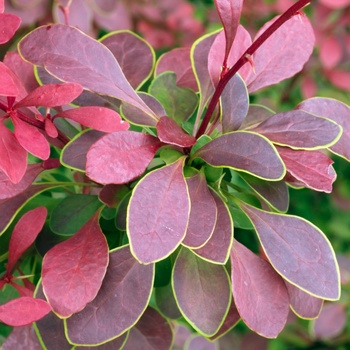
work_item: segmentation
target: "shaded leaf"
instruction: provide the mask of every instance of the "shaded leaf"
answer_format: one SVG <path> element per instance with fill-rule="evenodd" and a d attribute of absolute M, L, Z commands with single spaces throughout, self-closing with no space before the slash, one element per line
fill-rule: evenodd
<path fill-rule="evenodd" d="M 10 334 L 6 339 L 2 346 L 2 350 L 42 350 L 42 347 L 35 333 L 34 329 L 32 325 L 26 325 L 28 326 L 15 327 Z"/>
<path fill-rule="evenodd" d="M 242 123 L 240 127 L 241 130 L 248 129 L 254 127 L 263 122 L 271 117 L 276 114 L 272 110 L 262 105 L 253 105 L 252 103 L 249 107 L 247 114 Z"/>
<path fill-rule="evenodd" d="M 125 185 L 117 185 L 111 184 L 103 187 L 99 193 L 98 197 L 99 197 L 100 202 L 101 201 L 110 207 L 113 208 L 117 207 L 121 202 L 125 196 L 126 195 L 130 192 L 129 188 Z"/>
<path fill-rule="evenodd" d="M 21 18 L 13 14 L 7 13 L 0 13 L 0 44 L 3 44 L 7 42 L 12 38 L 19 27 L 21 23 Z"/>
<path fill-rule="evenodd" d="M 194 334 L 192 334 L 190 338 L 186 341 L 186 344 L 184 348 L 186 350 L 217 350 L 219 349 L 219 345 L 215 342 L 210 341 L 206 338 L 202 336 Z"/>
<path fill-rule="evenodd" d="M 182 315 L 176 303 L 173 290 L 171 284 L 161 287 L 155 288 L 155 294 L 154 294 L 157 307 L 157 308 L 161 313 L 163 315 L 167 318 L 173 319 L 177 319 L 181 317 Z"/>
<path fill-rule="evenodd" d="M 7 96 L 17 96 L 19 92 L 19 90 L 13 78 L 13 74 L 9 68 L 2 62 L 0 62 L 0 95 Z M 0 33 L 2 32 L 0 28 Z"/>

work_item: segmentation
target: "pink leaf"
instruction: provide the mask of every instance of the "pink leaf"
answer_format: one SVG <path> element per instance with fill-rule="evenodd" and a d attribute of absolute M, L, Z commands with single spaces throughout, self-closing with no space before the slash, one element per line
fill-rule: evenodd
<path fill-rule="evenodd" d="M 146 175 L 137 185 L 134 189 L 128 208 L 127 228 L 130 244 L 131 251 L 137 260 L 145 264 L 158 261 L 168 256 L 178 247 L 185 235 L 187 229 L 189 217 L 190 205 L 187 187 L 183 172 L 185 157 L 181 157 L 175 162 L 167 166 L 155 170 Z"/>
<path fill-rule="evenodd" d="M 350 0 L 320 0 L 320 4 L 321 3 L 331 9 L 339 9 L 350 5 Z"/>
<path fill-rule="evenodd" d="M 0 62 L 0 95 L 7 96 L 12 96 L 16 97 L 19 92 L 18 87 L 17 87 L 15 82 L 13 79 L 13 74 L 7 66 L 2 62 Z"/>
<path fill-rule="evenodd" d="M 24 326 L 36 321 L 43 317 L 51 311 L 50 305 L 46 302 L 40 299 L 36 299 L 29 297 L 20 297 L 0 306 L 0 321 L 8 325 L 16 327 L 20 326 Z"/>
<path fill-rule="evenodd" d="M 16 263 L 21 256 L 32 244 L 35 240 L 37 236 L 40 232 L 45 222 L 47 214 L 47 209 L 44 207 L 39 207 L 29 211 L 23 215 L 17 223 L 14 229 L 10 240 L 9 247 L 9 255 L 8 259 L 7 272 L 10 273 L 13 269 Z"/>
<path fill-rule="evenodd" d="M 0 44 L 3 44 L 7 42 L 12 38 L 19 27 L 21 23 L 21 18 L 13 14 L 7 13 L 1 13 L 4 11 L 0 11 Z"/>
<path fill-rule="evenodd" d="M 275 338 L 285 326 L 289 311 L 289 302 L 288 293 L 284 283 L 280 276 L 276 273 L 269 263 L 255 255 L 235 239 L 232 247 L 231 258 L 232 270 L 231 274 L 232 278 L 232 291 L 236 306 L 241 317 L 247 326 L 255 332 L 267 338 Z"/>
<path fill-rule="evenodd" d="M 54 138 L 56 138 L 58 135 L 58 131 L 56 127 L 52 121 L 51 119 L 47 118 L 46 117 L 44 122 L 45 124 L 45 130 L 48 136 Z"/>
<path fill-rule="evenodd" d="M 74 313 L 82 310 L 89 302 L 95 298 L 100 288 L 107 269 L 108 261 L 108 246 L 105 238 L 98 224 L 98 213 L 96 213 L 76 234 L 67 240 L 58 244 L 48 251 L 43 260 L 42 275 L 42 281 L 44 292 L 48 301 L 56 313 L 63 317 L 68 317 Z"/>
<path fill-rule="evenodd" d="M 0 13 L 3 13 L 4 11 L 4 0 L 0 0 Z"/>
<path fill-rule="evenodd" d="M 321 63 L 323 64 L 324 68 L 329 69 L 331 69 L 335 67 L 340 61 L 342 57 L 342 48 L 340 44 L 336 38 L 332 36 L 330 36 L 325 41 L 324 40 L 320 46 L 320 52 L 319 54 Z"/>
<path fill-rule="evenodd" d="M 87 154 L 86 173 L 92 180 L 104 184 L 121 184 L 129 182 L 135 179 L 143 173 L 153 158 L 155 154 L 161 145 L 160 141 L 155 137 L 137 132 L 131 131 L 121 131 L 106 135 L 94 143 Z"/>
<path fill-rule="evenodd" d="M 350 72 L 346 70 L 334 68 L 325 74 L 326 76 L 330 81 L 333 85 L 341 89 L 348 91 L 350 90 Z"/>

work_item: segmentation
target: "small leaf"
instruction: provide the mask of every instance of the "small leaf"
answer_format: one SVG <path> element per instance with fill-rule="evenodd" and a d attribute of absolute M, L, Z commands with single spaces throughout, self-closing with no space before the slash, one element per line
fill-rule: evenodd
<path fill-rule="evenodd" d="M 145 264 L 161 260 L 170 255 L 179 245 L 183 239 L 187 229 L 189 217 L 190 207 L 189 197 L 186 182 L 183 173 L 183 169 L 185 157 L 181 157 L 175 162 L 167 166 L 155 170 L 146 175 L 137 185 L 134 189 L 128 208 L 127 219 L 127 231 L 130 242 L 130 247 L 133 254 L 137 260 Z"/>
<path fill-rule="evenodd" d="M 1 11 L 0 16 L 0 44 L 3 44 L 7 42 L 12 38 L 19 27 L 21 23 L 21 18 L 16 15 L 8 13 L 1 13 L 4 11 Z"/>
<path fill-rule="evenodd" d="M 264 106 L 260 105 L 254 105 L 252 103 L 249 107 L 248 112 L 242 123 L 240 127 L 240 129 L 244 130 L 245 129 L 249 129 L 252 127 L 254 127 L 267 120 L 275 114 L 272 110 Z"/>
<path fill-rule="evenodd" d="M 155 293 L 154 295 L 157 308 L 161 313 L 163 315 L 167 318 L 173 319 L 177 319 L 181 317 L 182 315 L 176 303 L 173 290 L 171 284 L 169 283 L 168 285 L 161 287 L 155 288 Z"/>
<path fill-rule="evenodd" d="M 12 96 L 14 97 L 18 95 L 19 91 L 19 90 L 12 76 L 13 74 L 9 68 L 2 62 L 0 62 L 0 95 L 5 96 Z M 0 28 L 0 33 L 2 32 Z"/>

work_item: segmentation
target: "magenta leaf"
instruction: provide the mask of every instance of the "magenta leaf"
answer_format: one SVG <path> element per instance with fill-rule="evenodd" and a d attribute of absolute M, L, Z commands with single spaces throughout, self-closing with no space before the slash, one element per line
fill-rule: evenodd
<path fill-rule="evenodd" d="M 217 209 L 217 218 L 214 230 L 211 236 L 207 242 L 201 247 L 193 250 L 193 252 L 206 260 L 208 260 L 213 263 L 220 264 L 226 264 L 229 257 L 232 244 L 233 240 L 233 234 L 234 228 L 232 219 L 229 210 L 223 201 L 217 193 L 212 190 L 209 190 L 215 201 Z"/>
<path fill-rule="evenodd" d="M 236 131 L 220 136 L 206 144 L 194 153 L 193 157 L 199 157 L 209 164 L 216 167 L 228 167 L 240 171 L 246 172 L 266 180 L 275 181 L 282 179 L 285 173 L 285 168 L 274 146 L 265 138 L 255 133 L 243 131 Z"/>
<path fill-rule="evenodd" d="M 13 79 L 13 74 L 9 68 L 2 62 L 0 62 L 0 95 L 5 96 L 17 96 L 19 92 L 19 90 L 17 86 L 16 87 L 16 83 Z M 0 32 L 1 34 L 1 30 L 0 28 Z"/>
<path fill-rule="evenodd" d="M 235 303 L 241 317 L 247 326 L 255 332 L 267 338 L 276 338 L 284 327 L 286 323 L 289 311 L 289 299 L 287 290 L 282 279 L 275 271 L 269 263 L 254 254 L 239 242 L 234 239 L 231 255 L 231 262 L 232 290 Z"/>
<path fill-rule="evenodd" d="M 295 216 L 271 213 L 260 210 L 246 204 L 242 204 L 242 208 L 252 222 L 258 235 L 260 241 L 266 255 L 274 268 L 284 279 L 306 292 L 316 297 L 328 300 L 335 300 L 339 299 L 340 293 L 340 278 L 339 269 L 333 249 L 325 235 L 316 227 L 306 220 Z"/>
<path fill-rule="evenodd" d="M 293 76 L 300 71 L 308 60 L 313 50 L 315 40 L 313 30 L 309 20 L 305 15 L 295 15 L 286 22 L 264 42 L 264 43 L 252 56 L 255 72 L 251 74 L 247 82 L 249 92 L 251 93 L 266 86 L 274 84 Z M 265 24 L 256 35 L 255 40 L 277 19 L 276 17 Z M 297 41 L 294 38 L 302 36 L 303 40 Z"/>
<path fill-rule="evenodd" d="M 343 128 L 343 132 L 338 142 L 330 147 L 331 151 L 343 157 L 348 160 L 350 160 L 350 151 L 349 147 L 350 141 L 350 108 L 342 102 L 333 99 L 327 98 L 312 98 L 304 101 L 296 107 L 297 109 L 307 111 L 307 112 L 333 120 Z"/>
<path fill-rule="evenodd" d="M 98 213 L 96 213 L 76 234 L 67 240 L 53 247 L 44 257 L 42 271 L 42 279 L 43 289 L 48 301 L 56 313 L 62 317 L 68 317 L 74 313 L 81 311 L 89 302 L 95 298 L 100 288 L 107 269 L 108 261 L 108 246 L 105 238 L 98 224 Z"/>
<path fill-rule="evenodd" d="M 0 306 L 0 321 L 10 326 L 15 326 L 15 327 L 27 325 L 40 319 L 50 312 L 51 308 L 49 304 L 42 300 L 29 297 L 19 297 L 21 298 L 14 299 Z"/>
<path fill-rule="evenodd" d="M 102 184 L 121 184 L 129 182 L 140 176 L 146 169 L 161 145 L 160 141 L 153 136 L 133 131 L 121 131 L 106 135 L 93 144 L 87 154 L 86 173 L 91 179 Z"/>
<path fill-rule="evenodd" d="M 0 0 L 0 13 L 3 13 L 4 11 L 4 0 Z"/>
<path fill-rule="evenodd" d="M 2 11 L 0 13 L 0 44 L 3 44 L 7 42 L 12 38 L 19 27 L 21 23 L 21 18 L 13 14 L 7 13 L 1 13 Z"/>
<path fill-rule="evenodd" d="M 92 106 L 83 107 L 67 110 L 59 113 L 54 116 L 56 117 L 67 118 L 77 122 L 83 125 L 94 129 L 99 131 L 106 132 L 112 132 L 128 130 L 129 124 L 121 119 L 119 114 L 113 110 L 108 108 Z"/>
<path fill-rule="evenodd" d="M 186 235 L 182 242 L 183 245 L 192 248 L 197 248 L 205 244 L 209 239 L 213 233 L 217 220 L 217 207 L 216 202 L 209 190 L 204 173 L 201 172 L 194 176 L 186 179 L 191 205 L 189 221 Z"/>
<path fill-rule="evenodd" d="M 155 309 L 148 307 L 140 319 L 134 327 L 130 329 L 129 335 L 125 344 L 122 350 L 128 350 L 143 349 L 156 350 L 171 349 L 173 335 L 170 325 Z"/>
<path fill-rule="evenodd" d="M 161 117 L 156 126 L 158 138 L 163 142 L 169 144 L 175 145 L 181 147 L 189 147 L 193 146 L 196 142 L 196 138 L 186 133 L 172 118 L 165 116 Z"/>
<path fill-rule="evenodd" d="M 76 83 L 65 83 L 61 84 L 49 84 L 38 87 L 27 95 L 24 99 L 15 104 L 16 109 L 17 108 L 29 106 L 36 106 L 49 107 L 62 106 L 68 104 L 78 97 L 82 93 L 83 89 L 81 85 Z"/>
<path fill-rule="evenodd" d="M 136 259 L 145 264 L 158 261 L 163 259 L 170 255 L 179 245 L 184 237 L 188 226 L 190 207 L 190 203 L 187 186 L 183 173 L 183 168 L 186 157 L 182 157 L 170 165 L 155 170 L 146 175 L 137 185 L 134 189 L 128 208 L 127 221 L 127 232 L 129 237 L 131 250 Z"/>
<path fill-rule="evenodd" d="M 291 308 L 296 315 L 302 318 L 308 319 L 312 319 L 317 318 L 321 311 L 323 304 L 323 300 L 312 296 L 286 281 L 286 285 L 288 292 L 290 300 L 290 304 Z"/>
<path fill-rule="evenodd" d="M 276 114 L 260 124 L 251 130 L 263 135 L 276 144 L 289 146 L 294 149 L 319 149 L 328 147 L 334 144 L 339 140 L 342 131 L 338 124 L 328 119 L 322 118 L 301 110 L 291 110 L 293 111 L 284 112 Z"/>
<path fill-rule="evenodd" d="M 47 214 L 47 209 L 44 207 L 39 207 L 29 211 L 23 215 L 17 223 L 13 230 L 9 246 L 9 255 L 8 259 L 7 272 L 10 273 L 14 268 L 16 263 L 21 256 L 32 244 L 35 240 L 37 236 L 40 232 L 45 222 Z"/>
<path fill-rule="evenodd" d="M 332 185 L 336 178 L 336 174 L 332 166 L 333 162 L 329 157 L 320 151 L 314 151 L 294 150 L 284 147 L 276 147 L 287 169 L 288 173 L 298 180 L 299 183 L 304 186 L 318 191 L 322 191 L 328 193 L 332 192 Z M 285 180 L 288 181 L 288 176 Z"/>
<path fill-rule="evenodd" d="M 107 35 L 100 39 L 100 42 L 104 45 L 111 51 L 118 62 L 126 78 L 132 87 L 137 90 L 150 76 L 155 62 L 155 54 L 153 48 L 143 39 L 130 31 L 118 31 Z"/>
<path fill-rule="evenodd" d="M 176 299 L 179 307 L 183 315 L 193 328 L 207 336 L 212 336 L 217 332 L 223 323 L 228 312 L 231 301 L 230 280 L 224 266 L 216 265 L 199 258 L 186 248 L 182 248 L 176 260 L 173 272 L 173 278 L 172 282 Z M 211 302 L 215 299 L 215 303 Z"/>
<path fill-rule="evenodd" d="M 95 299 L 86 306 L 84 310 L 72 316 L 66 320 L 66 331 L 69 341 L 75 344 L 99 344 L 113 339 L 119 336 L 136 324 L 145 310 L 149 301 L 153 287 L 154 273 L 154 264 L 145 266 L 138 263 L 131 254 L 128 245 L 115 250 L 110 253 L 110 259 L 106 274 L 101 288 Z"/>

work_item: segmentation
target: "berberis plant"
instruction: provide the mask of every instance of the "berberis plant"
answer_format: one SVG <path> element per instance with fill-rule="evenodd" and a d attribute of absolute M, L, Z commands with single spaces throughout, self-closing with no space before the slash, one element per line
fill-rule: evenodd
<path fill-rule="evenodd" d="M 290 308 L 300 317 L 309 319 L 317 317 L 325 300 L 337 300 L 340 296 L 339 268 L 331 245 L 325 235 L 311 223 L 299 217 L 288 215 L 288 186 L 309 188 L 330 193 L 336 176 L 328 151 L 350 160 L 350 108 L 334 99 L 314 98 L 303 101 L 291 111 L 275 112 L 261 105 L 250 104 L 249 94 L 293 76 L 302 69 L 313 50 L 314 38 L 309 19 L 300 11 L 312 1 L 300 0 L 284 13 L 264 25 L 253 40 L 239 22 L 243 0 L 216 0 L 215 4 L 224 28 L 199 38 L 190 48 L 178 48 L 165 53 L 156 62 L 154 50 L 139 36 L 129 31 L 112 32 L 97 41 L 74 27 L 64 24 L 50 24 L 35 29 L 19 41 L 18 52 L 8 52 L 0 66 L 0 222 L 2 263 L 0 321 L 11 326 L 24 326 L 33 323 L 43 349 L 66 349 L 96 346 L 105 349 L 138 349 L 148 343 L 158 350 L 171 348 L 174 322 L 187 322 L 193 330 L 213 341 L 232 329 L 240 319 L 253 331 L 267 338 L 275 338 L 285 326 Z M 4 2 L 0 0 L 1 43 L 12 38 L 21 21 L 16 16 L 4 13 Z M 31 328 L 23 327 L 11 341 L 34 341 Z M 255 241 L 254 228 L 260 247 L 253 252 L 243 242 Z M 247 229 L 244 239 L 236 240 L 233 232 Z"/>

